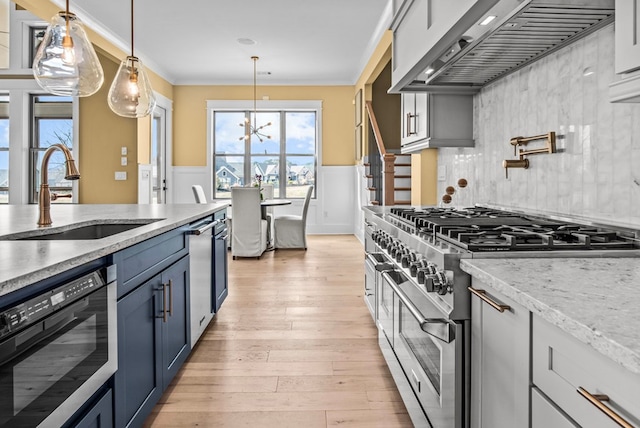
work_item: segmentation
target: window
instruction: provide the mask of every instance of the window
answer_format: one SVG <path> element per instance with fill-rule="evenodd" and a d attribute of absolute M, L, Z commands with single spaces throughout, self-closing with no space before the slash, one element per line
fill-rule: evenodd
<path fill-rule="evenodd" d="M 30 203 L 37 203 L 40 180 L 40 170 L 45 151 L 53 144 L 62 144 L 66 146 L 73 152 L 73 133 L 72 98 L 50 95 L 31 95 L 32 121 L 29 156 L 30 191 L 29 196 Z M 52 203 L 72 203 L 72 182 L 65 179 L 65 158 L 62 152 L 58 150 L 52 153 L 48 166 L 48 182 L 51 193 L 56 195 L 56 199 L 52 199 Z"/>
<path fill-rule="evenodd" d="M 0 94 L 0 204 L 8 204 L 9 180 L 9 100 L 9 96 L 6 94 Z"/>
<path fill-rule="evenodd" d="M 250 110 L 235 110 L 220 108 L 210 108 L 210 119 L 213 123 L 212 131 L 213 198 L 230 198 L 230 187 L 250 185 L 255 182 L 257 174 L 262 176 L 263 182 L 274 185 L 274 198 L 304 198 L 309 185 L 316 185 L 319 145 L 319 120 L 320 108 L 285 108 L 269 110 L 261 109 L 255 114 Z M 264 136 L 251 135 L 249 139 L 244 138 L 245 131 L 244 124 L 246 120 L 258 127 L 265 125 L 260 131 Z"/>

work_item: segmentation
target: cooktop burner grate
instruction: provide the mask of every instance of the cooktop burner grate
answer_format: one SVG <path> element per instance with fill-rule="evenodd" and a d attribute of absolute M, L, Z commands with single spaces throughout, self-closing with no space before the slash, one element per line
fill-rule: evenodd
<path fill-rule="evenodd" d="M 638 249 L 637 242 L 614 231 L 580 224 L 531 217 L 522 214 L 478 207 L 468 208 L 459 210 L 447 208 L 403 208 L 395 207 L 390 210 L 393 217 L 414 228 L 415 233 L 436 238 L 471 252 L 480 251 L 528 251 Z"/>

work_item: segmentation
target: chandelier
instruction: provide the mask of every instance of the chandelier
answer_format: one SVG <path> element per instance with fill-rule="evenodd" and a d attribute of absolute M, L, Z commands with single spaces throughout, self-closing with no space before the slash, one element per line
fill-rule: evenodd
<path fill-rule="evenodd" d="M 256 78 L 257 74 L 256 69 L 256 64 L 259 57 L 255 56 L 250 57 L 254 61 L 253 82 L 253 124 L 247 116 L 244 122 L 238 125 L 245 128 L 245 135 L 239 138 L 239 140 L 249 140 L 251 137 L 251 135 L 255 135 L 261 143 L 265 139 L 271 139 L 271 136 L 261 131 L 273 123 L 269 122 L 264 125 L 258 127 L 256 124 L 257 112 L 256 106 L 257 100 L 256 102 L 257 95 Z"/>

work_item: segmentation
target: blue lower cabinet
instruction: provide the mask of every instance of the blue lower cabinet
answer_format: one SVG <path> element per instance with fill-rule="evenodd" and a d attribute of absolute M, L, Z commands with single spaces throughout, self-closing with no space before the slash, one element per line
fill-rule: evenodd
<path fill-rule="evenodd" d="M 177 262 L 142 284 L 118 301 L 118 370 L 114 378 L 115 422 L 117 427 L 136 427 L 141 426 L 187 357 L 190 351 L 189 294 L 189 257 L 185 256 Z"/>
<path fill-rule="evenodd" d="M 167 285 L 167 311 L 166 322 L 163 317 L 162 332 L 162 368 L 163 390 L 167 388 L 169 384 L 187 358 L 191 350 L 190 337 L 190 316 L 189 273 L 189 257 L 187 256 L 167 269 L 162 274 L 162 283 Z"/>
<path fill-rule="evenodd" d="M 73 425 L 74 428 L 110 428 L 114 427 L 113 414 L 113 394 L 110 388 L 80 420 L 77 424 Z"/>

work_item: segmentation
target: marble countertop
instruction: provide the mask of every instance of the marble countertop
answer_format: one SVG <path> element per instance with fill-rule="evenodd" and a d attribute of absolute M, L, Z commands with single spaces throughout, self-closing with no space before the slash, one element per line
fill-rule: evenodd
<path fill-rule="evenodd" d="M 51 276 L 115 252 L 155 236 L 200 219 L 228 206 L 227 202 L 206 204 L 138 205 L 78 205 L 54 204 L 51 208 L 52 226 L 46 229 L 70 229 L 74 224 L 104 220 L 125 223 L 141 219 L 160 219 L 151 223 L 101 239 L 85 240 L 46 240 L 22 241 L 0 240 L 0 296 L 4 295 Z M 37 226 L 38 212 L 38 205 L 0 205 L 0 237 L 43 229 Z"/>
<path fill-rule="evenodd" d="M 461 268 L 476 278 L 573 336 L 634 373 L 640 374 L 640 258 L 554 258 L 514 259 L 465 259 L 461 261 Z"/>

